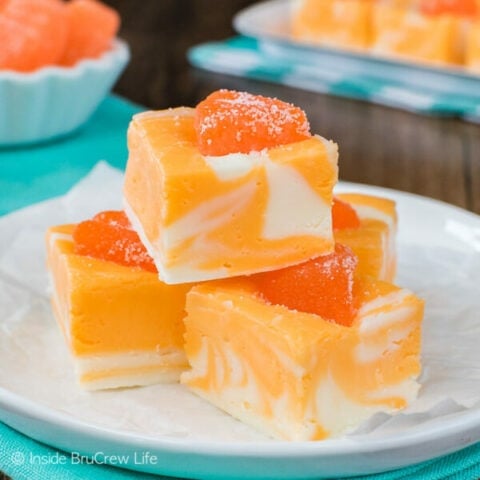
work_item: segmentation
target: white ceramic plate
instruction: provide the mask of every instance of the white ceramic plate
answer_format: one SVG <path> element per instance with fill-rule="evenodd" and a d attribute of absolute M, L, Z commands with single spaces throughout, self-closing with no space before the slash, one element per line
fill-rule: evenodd
<path fill-rule="evenodd" d="M 0 335 L 0 420 L 34 439 L 64 450 L 94 456 L 100 461 L 113 461 L 135 470 L 181 477 L 231 479 L 240 478 L 307 479 L 375 473 L 416 463 L 455 451 L 480 440 L 480 387 L 479 356 L 474 333 L 480 331 L 478 285 L 480 273 L 480 217 L 457 208 L 429 199 L 385 189 L 342 183 L 338 190 L 363 192 L 390 197 L 397 201 L 400 219 L 399 244 L 400 262 L 399 282 L 426 298 L 424 361 L 426 369 L 423 387 L 410 415 L 397 415 L 389 419 L 381 417 L 358 432 L 345 438 L 316 442 L 281 442 L 265 438 L 202 401 L 178 385 L 150 387 L 109 392 L 85 393 L 77 388 L 73 379 L 66 350 L 52 318 L 46 297 L 35 288 L 26 288 L 21 279 L 5 285 L 10 255 L 6 248 L 30 249 L 36 234 L 33 230 L 16 238 L 3 228 L 5 219 L 0 219 L 0 308 L 14 300 L 13 311 L 1 312 Z M 31 284 L 42 285 L 42 267 L 30 261 L 28 268 L 36 275 Z M 31 211 L 40 230 L 45 210 L 43 206 Z M 31 213 L 19 212 L 22 223 Z"/>
<path fill-rule="evenodd" d="M 304 43 L 291 38 L 290 31 L 291 0 L 267 0 L 248 7 L 237 14 L 234 19 L 234 27 L 241 34 L 259 39 L 260 47 L 273 57 L 279 57 L 287 60 L 292 59 L 296 62 L 303 59 L 305 64 L 313 64 L 323 67 L 329 71 L 335 71 L 348 76 L 363 75 L 370 77 L 399 82 L 403 85 L 408 85 L 421 88 L 431 92 L 448 93 L 453 95 L 478 97 L 478 88 L 480 80 L 480 76 L 460 67 L 446 66 L 430 66 L 374 53 L 352 51 L 339 48 L 332 48 Z"/>

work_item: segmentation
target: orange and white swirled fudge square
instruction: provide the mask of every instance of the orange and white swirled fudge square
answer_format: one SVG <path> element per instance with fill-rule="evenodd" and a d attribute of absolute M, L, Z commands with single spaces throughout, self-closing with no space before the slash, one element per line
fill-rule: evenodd
<path fill-rule="evenodd" d="M 443 65 L 447 64 L 464 65 L 468 68 L 475 68 L 472 56 L 476 50 L 475 35 L 475 27 L 479 20 L 479 5 L 477 0 L 292 0 L 291 35 L 295 40 L 315 44 L 367 51 L 384 56 L 395 57 L 418 62 Z"/>
<path fill-rule="evenodd" d="M 269 436 L 290 440 L 316 440 L 340 436 L 351 431 L 376 412 L 394 412 L 406 406 L 416 398 L 419 386 L 416 380 L 420 372 L 421 323 L 423 315 L 423 302 L 409 291 L 378 280 L 357 278 L 354 283 L 341 281 L 352 266 L 347 248 L 337 253 L 345 258 L 336 264 L 342 267 L 332 273 L 337 279 L 336 297 L 326 309 L 324 300 L 317 302 L 318 294 L 322 298 L 322 281 L 331 278 L 332 257 L 318 264 L 289 267 L 292 271 L 261 279 L 230 279 L 196 285 L 187 295 L 186 352 L 192 369 L 182 374 L 181 381 L 201 397 Z M 340 323 L 337 310 L 342 289 L 345 295 Z M 271 292 L 279 292 L 284 299 L 283 305 L 272 301 Z M 302 277 L 309 281 L 308 285 L 296 282 Z M 273 290 L 269 292 L 267 280 L 272 280 Z M 321 291 L 311 291 L 314 283 Z"/>
<path fill-rule="evenodd" d="M 370 45 L 372 36 L 371 27 L 371 19 L 375 1 L 369 0 L 295 0 L 292 4 L 292 11 L 291 32 L 294 39 L 311 44 L 339 47 L 357 50 L 364 50 Z"/>
<path fill-rule="evenodd" d="M 397 215 L 395 202 L 387 198 L 357 193 L 340 193 L 335 196 L 332 212 L 335 241 L 350 247 L 358 258 L 357 276 L 368 276 L 383 281 L 394 282 L 397 264 L 396 249 Z M 342 222 L 342 210 L 351 206 L 357 219 L 353 222 Z"/>
<path fill-rule="evenodd" d="M 167 284 L 229 277 L 280 268 L 332 251 L 334 243 L 331 224 L 332 189 L 337 180 L 337 148 L 334 143 L 310 134 L 308 122 L 303 110 L 278 100 L 244 93 L 221 90 L 212 94 L 195 108 L 179 108 L 136 115 L 131 123 L 128 134 L 129 154 L 124 187 L 125 210 L 158 268 L 160 276 Z"/>
<path fill-rule="evenodd" d="M 478 19 L 478 6 L 476 0 L 419 0 L 417 4 L 408 9 L 385 2 L 377 5 L 373 18 L 374 28 L 374 38 L 371 51 L 428 63 L 466 65 L 470 65 L 469 52 L 469 40 L 471 27 Z"/>
<path fill-rule="evenodd" d="M 187 367 L 183 346 L 184 327 L 183 322 L 185 297 L 190 285 L 169 286 L 158 280 L 156 269 L 128 224 L 126 216 L 120 212 L 104 212 L 93 219 L 76 225 L 63 225 L 50 228 L 47 235 L 48 264 L 53 280 L 53 310 L 71 353 L 80 385 L 87 389 L 115 388 L 178 381 L 180 372 Z"/>

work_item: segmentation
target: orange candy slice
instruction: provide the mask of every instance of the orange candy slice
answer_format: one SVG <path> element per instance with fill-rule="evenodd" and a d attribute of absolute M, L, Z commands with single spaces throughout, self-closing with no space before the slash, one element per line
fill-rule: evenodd
<path fill-rule="evenodd" d="M 351 229 L 360 228 L 360 220 L 354 208 L 350 204 L 339 199 L 334 197 L 333 201 L 332 210 L 332 222 L 333 230 Z"/>
<path fill-rule="evenodd" d="M 305 112 L 298 107 L 274 98 L 265 97 L 244 92 L 225 90 L 220 90 L 213 93 L 197 105 L 195 115 L 195 127 L 197 135 L 199 151 L 204 155 L 217 156 L 233 153 L 247 153 L 303 140 L 310 137 L 309 125 Z"/>
<path fill-rule="evenodd" d="M 450 14 L 462 16 L 473 17 L 477 15 L 478 11 L 478 6 L 476 0 L 422 0 L 420 7 L 421 12 L 426 15 L 433 15 Z"/>
<path fill-rule="evenodd" d="M 284 305 L 290 309 L 316 314 L 327 320 L 348 326 L 352 323 L 357 311 L 354 293 L 354 274 L 358 261 L 351 249 L 341 244 L 337 244 L 334 253 L 315 258 L 301 264 L 274 271 L 257 274 L 251 277 L 262 296 L 270 303 Z"/>
<path fill-rule="evenodd" d="M 158 272 L 152 259 L 148 254 L 138 235 L 132 228 L 128 219 L 123 211 L 106 211 L 98 214 L 90 220 L 85 221 L 78 224 L 73 232 L 74 250 L 76 254 L 88 256 L 103 260 L 110 261 L 126 266 L 134 267 L 138 267 L 151 272 Z"/>
<path fill-rule="evenodd" d="M 94 0 L 71 0 L 66 5 L 69 24 L 69 32 L 67 46 L 60 62 L 63 66 L 70 66 L 82 59 L 89 58 L 97 58 L 110 48 L 120 26 L 120 18 L 118 13 L 113 9 L 104 4 Z"/>
<path fill-rule="evenodd" d="M 60 0 L 1 0 L 0 5 L 0 70 L 12 70 L 20 72 L 32 72 L 44 66 L 57 64 L 66 46 L 68 25 L 65 4 Z"/>

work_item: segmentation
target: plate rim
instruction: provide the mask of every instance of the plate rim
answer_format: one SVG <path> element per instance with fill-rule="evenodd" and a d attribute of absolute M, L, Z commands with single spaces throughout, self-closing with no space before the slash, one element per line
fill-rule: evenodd
<path fill-rule="evenodd" d="M 283 457 L 292 455 L 296 457 L 317 456 L 341 456 L 351 454 L 389 451 L 408 446 L 409 447 L 422 444 L 430 440 L 440 432 L 451 430 L 450 434 L 458 433 L 457 430 L 478 430 L 480 435 L 480 409 L 468 410 L 449 415 L 444 423 L 412 433 L 408 433 L 366 441 L 363 437 L 358 441 L 353 437 L 315 441 L 248 441 L 230 442 L 181 439 L 165 435 L 157 437 L 142 435 L 136 432 L 126 432 L 88 423 L 77 419 L 73 416 L 40 404 L 0 386 L 0 412 L 7 411 L 25 418 L 48 423 L 53 426 L 66 428 L 70 431 L 89 436 L 96 434 L 95 439 L 110 441 L 117 441 L 127 446 L 134 446 L 130 442 L 135 441 L 136 447 L 141 444 L 145 447 L 154 449 L 161 447 L 180 453 L 198 453 L 216 455 L 243 456 L 256 456 Z M 480 437 L 468 444 L 459 445 L 459 449 L 480 441 Z M 0 420 L 7 425 L 10 424 L 2 418 Z M 457 422 L 459 416 L 463 422 Z M 463 424 L 471 428 L 464 429 Z M 413 435 L 415 442 L 410 442 Z M 372 449 L 371 444 L 378 448 Z"/>

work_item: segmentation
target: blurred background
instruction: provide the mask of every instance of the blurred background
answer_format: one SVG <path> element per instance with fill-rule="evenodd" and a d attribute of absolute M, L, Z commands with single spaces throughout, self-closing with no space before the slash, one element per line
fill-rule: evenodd
<path fill-rule="evenodd" d="M 479 199 L 472 197 L 471 168 L 478 168 L 460 160 L 467 149 L 474 152 L 479 145 L 478 126 L 444 118 L 415 116 L 408 112 L 360 101 L 313 93 L 276 84 L 206 72 L 189 66 L 186 54 L 190 47 L 210 41 L 223 40 L 235 35 L 231 20 L 237 12 L 257 2 L 253 0 L 224 0 L 217 2 L 206 0 L 143 0 L 139 3 L 128 0 L 106 0 L 106 3 L 118 10 L 122 19 L 120 34 L 129 44 L 131 51 L 131 61 L 115 88 L 115 92 L 150 109 L 159 109 L 182 105 L 193 105 L 217 88 L 233 88 L 277 97 L 295 103 L 306 110 L 313 130 L 336 141 L 340 146 L 341 176 L 343 180 L 380 185 L 412 192 L 422 193 L 477 210 Z M 459 158 L 455 163 L 441 160 L 448 158 Z M 463 187 L 451 189 L 451 182 Z M 465 177 L 469 179 L 465 188 Z"/>
<path fill-rule="evenodd" d="M 232 18 L 238 11 L 256 2 L 252 0 L 223 0 L 219 2 L 213 2 L 209 0 L 143 0 L 139 2 L 128 0 L 106 0 L 105 2 L 119 11 L 122 19 L 120 34 L 130 45 L 132 57 L 129 65 L 116 87 L 116 92 L 140 104 L 156 109 L 182 105 L 191 105 L 198 101 L 197 91 L 199 79 L 195 76 L 195 72 L 189 68 L 186 53 L 189 48 L 197 44 L 212 40 L 222 40 L 233 35 Z"/>

